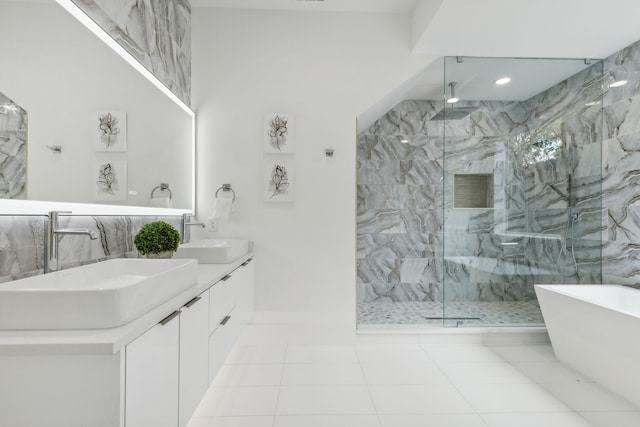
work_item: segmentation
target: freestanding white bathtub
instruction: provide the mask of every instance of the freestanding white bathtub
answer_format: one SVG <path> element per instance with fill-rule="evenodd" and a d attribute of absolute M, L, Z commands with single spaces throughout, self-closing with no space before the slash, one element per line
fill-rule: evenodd
<path fill-rule="evenodd" d="M 610 285 L 536 285 L 535 289 L 555 354 L 559 360 L 634 403 L 640 406 L 640 291 L 626 286 Z"/>

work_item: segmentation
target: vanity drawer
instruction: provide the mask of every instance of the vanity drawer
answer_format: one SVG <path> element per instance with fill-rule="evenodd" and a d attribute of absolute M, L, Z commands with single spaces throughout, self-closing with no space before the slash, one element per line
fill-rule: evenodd
<path fill-rule="evenodd" d="M 219 327 L 209 338 L 209 382 L 211 383 L 224 363 L 234 344 L 238 337 L 241 330 L 241 325 L 233 312 L 225 317 Z"/>
<path fill-rule="evenodd" d="M 209 334 L 213 333 L 219 326 L 224 317 L 228 315 L 233 309 L 236 303 L 234 280 L 233 276 L 227 276 L 210 288 L 209 303 Z"/>

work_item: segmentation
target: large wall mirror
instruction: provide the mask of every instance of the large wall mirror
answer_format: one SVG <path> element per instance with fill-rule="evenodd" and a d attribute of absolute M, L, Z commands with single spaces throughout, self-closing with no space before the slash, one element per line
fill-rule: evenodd
<path fill-rule="evenodd" d="M 0 43 L 0 93 L 27 112 L 28 122 L 26 149 L 26 187 L 21 197 L 31 200 L 135 206 L 164 207 L 191 210 L 193 206 L 193 174 L 192 117 L 154 86 L 53 0 L 28 1 L 18 0 L 0 0 L 0 27 L 4 31 Z M 169 194 L 158 188 L 151 199 L 152 190 L 164 183 L 168 184 L 172 198 L 170 203 L 162 199 Z M 13 142 L 13 152 L 20 142 Z"/>

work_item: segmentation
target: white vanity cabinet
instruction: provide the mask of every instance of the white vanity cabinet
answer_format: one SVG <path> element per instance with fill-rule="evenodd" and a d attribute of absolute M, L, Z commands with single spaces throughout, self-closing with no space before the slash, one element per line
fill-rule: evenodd
<path fill-rule="evenodd" d="M 250 259 L 212 285 L 209 289 L 190 301 L 132 342 L 126 346 L 125 427 L 141 427 L 145 426 L 164 427 L 185 427 L 214 377 L 224 362 L 240 333 L 242 326 L 248 322 L 254 305 L 254 264 Z"/>
<path fill-rule="evenodd" d="M 180 354 L 179 377 L 179 427 L 185 427 L 206 391 L 208 387 L 208 348 L 209 328 L 208 324 L 209 316 L 209 290 L 185 304 L 180 311 Z"/>
<path fill-rule="evenodd" d="M 210 289 L 209 358 L 209 382 L 212 382 L 238 337 L 242 328 L 250 319 L 251 313 L 254 309 L 254 264 L 252 258 L 243 263 L 236 269 L 224 277 Z"/>
<path fill-rule="evenodd" d="M 179 311 L 176 311 L 161 322 L 126 346 L 125 355 L 126 365 L 125 372 L 125 427 L 176 427 L 178 423 L 178 407 L 179 385 L 180 334 Z"/>
<path fill-rule="evenodd" d="M 208 385 L 209 290 L 191 300 L 134 341 L 126 346 L 125 427 L 153 426 L 158 427 L 185 427 L 207 389 Z"/>
<path fill-rule="evenodd" d="M 252 258 L 243 263 L 234 271 L 232 276 L 235 280 L 236 296 L 236 304 L 235 311 L 236 317 L 242 325 L 248 324 L 255 309 L 255 264 Z"/>
<path fill-rule="evenodd" d="M 235 283 L 234 272 L 226 275 L 222 278 L 210 288 L 209 319 L 209 334 L 212 334 L 216 329 L 220 327 L 229 313 L 235 308 L 236 300 L 236 288 Z"/>
<path fill-rule="evenodd" d="M 0 331 L 0 426 L 43 427 L 185 427 L 205 393 L 211 379 L 215 376 L 253 310 L 253 262 L 235 262 L 238 267 L 230 272 L 232 265 L 199 265 L 198 281 L 190 292 L 166 302 L 161 308 L 121 327 L 101 330 L 63 331 Z"/>

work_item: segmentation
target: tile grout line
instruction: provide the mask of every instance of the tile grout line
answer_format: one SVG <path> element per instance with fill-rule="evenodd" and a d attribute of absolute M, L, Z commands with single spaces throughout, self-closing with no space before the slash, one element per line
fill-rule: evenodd
<path fill-rule="evenodd" d="M 365 386 L 375 412 L 376 417 L 378 421 L 378 426 L 382 427 L 382 421 L 371 390 L 366 374 L 362 365 L 362 362 L 358 353 L 357 349 L 357 345 L 353 344 L 353 350 L 355 353 L 358 364 L 363 377 Z"/>
<path fill-rule="evenodd" d="M 473 410 L 473 414 L 477 416 L 485 425 L 486 427 L 490 427 L 489 425 L 483 417 L 466 397 L 458 387 L 456 383 L 442 368 L 439 361 L 436 360 L 431 357 L 425 347 L 424 344 L 420 344 L 420 348 L 426 353 L 430 360 L 432 360 L 437 369 L 446 377 L 450 384 L 462 398 L 469 406 Z"/>
<path fill-rule="evenodd" d="M 276 403 L 273 416 L 272 427 L 275 427 L 278 408 L 280 398 L 281 390 L 283 384 L 284 372 L 287 361 L 287 356 L 289 349 L 289 344 L 285 344 L 285 350 L 282 362 L 282 367 L 279 384 L 278 385 L 278 390 L 276 399 Z"/>

